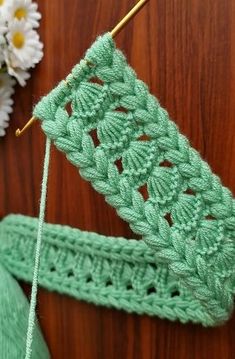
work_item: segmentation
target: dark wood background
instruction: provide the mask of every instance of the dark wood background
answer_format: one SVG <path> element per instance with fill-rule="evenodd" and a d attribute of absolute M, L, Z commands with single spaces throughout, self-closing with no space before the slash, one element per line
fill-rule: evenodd
<path fill-rule="evenodd" d="M 231 0 L 152 0 L 116 38 L 117 44 L 124 52 L 141 79 L 148 83 L 151 89 L 195 147 L 210 164 L 215 173 L 221 177 L 223 183 L 235 193 L 235 18 L 235 2 Z M 134 4 L 135 0 L 39 0 L 39 7 L 43 17 L 41 22 L 40 31 L 45 47 L 44 58 L 34 71 L 25 89 L 16 87 L 14 112 L 6 138 L 0 139 L 0 217 L 13 212 L 37 216 L 45 138 L 37 124 L 20 139 L 14 137 L 15 128 L 23 125 L 31 115 L 32 106 L 60 80 L 64 77 L 81 57 L 97 35 L 111 29 Z M 40 290 L 38 304 L 38 316 L 53 358 L 58 359 L 64 358 L 101 359 L 105 358 L 154 359 L 230 359 L 235 357 L 235 317 L 222 327 L 205 329 L 198 325 L 184 325 L 145 316 L 130 315 L 120 311 L 98 307 L 66 297 Z M 91 186 L 80 178 L 77 171 L 57 150 L 53 149 L 49 185 L 47 221 L 69 225 L 110 235 L 134 236 L 128 227 L 105 202 L 102 196 L 96 193 Z M 27 293 L 30 287 L 24 285 Z"/>

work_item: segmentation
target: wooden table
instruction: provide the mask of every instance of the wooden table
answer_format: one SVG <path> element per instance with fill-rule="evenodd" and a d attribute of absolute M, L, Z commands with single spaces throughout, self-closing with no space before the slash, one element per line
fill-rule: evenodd
<path fill-rule="evenodd" d="M 192 144 L 210 164 L 213 170 L 231 190 L 235 189 L 235 1 L 229 0 L 150 0 L 150 2 L 116 38 L 117 44 L 124 52 L 140 78 L 149 84 L 152 93 L 156 95 L 178 125 L 182 133 L 188 136 Z M 60 80 L 64 77 L 81 57 L 97 35 L 111 29 L 134 4 L 134 0 L 53 0 L 47 1 L 39 0 L 39 6 L 42 16 L 40 31 L 45 53 L 43 60 L 34 71 L 25 88 L 16 87 L 14 114 L 6 137 L 0 140 L 0 216 L 15 212 L 37 217 L 45 138 L 37 124 L 20 139 L 14 137 L 16 127 L 22 126 L 31 115 L 32 106 Z M 40 289 L 38 304 L 39 319 L 53 358 L 109 359 L 113 358 L 144 359 L 230 359 L 235 357 L 235 319 L 231 319 L 225 326 L 207 329 L 197 325 L 184 325 L 146 316 L 130 315 L 120 311 L 98 307 Z M 67 161 L 63 155 L 53 148 L 49 184 L 49 192 L 46 218 L 48 222 L 65 224 L 109 235 L 119 235 L 136 238 L 128 227 L 105 202 L 103 197 L 95 192 L 90 185 L 80 178 L 76 169 Z M 26 292 L 31 288 L 27 285 L 23 285 Z"/>

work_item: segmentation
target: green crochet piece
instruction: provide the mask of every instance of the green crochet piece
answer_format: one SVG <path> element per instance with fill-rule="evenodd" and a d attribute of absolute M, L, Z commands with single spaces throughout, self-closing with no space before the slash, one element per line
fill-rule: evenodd
<path fill-rule="evenodd" d="M 40 263 L 39 284 L 45 288 L 96 304 L 142 314 L 154 315 L 172 320 L 178 319 L 184 323 L 188 321 L 206 323 L 209 319 L 207 312 L 188 290 L 170 273 L 166 264 L 158 265 L 153 250 L 147 247 L 143 241 L 118 237 L 109 237 L 64 226 L 52 224 L 44 224 L 43 238 Z M 38 219 L 19 215 L 9 215 L 0 222 L 0 258 L 5 267 L 15 276 L 26 281 L 32 281 L 36 236 L 38 223 Z"/>
<path fill-rule="evenodd" d="M 224 322 L 230 315 L 233 308 L 233 298 L 235 285 L 235 202 L 230 191 L 222 185 L 219 177 L 212 173 L 210 167 L 190 145 L 188 139 L 179 132 L 177 125 L 173 122 L 154 96 L 150 94 L 147 85 L 137 78 L 135 72 L 127 63 L 125 56 L 116 48 L 112 36 L 108 33 L 98 38 L 85 55 L 85 59 L 73 68 L 71 74 L 37 104 L 34 110 L 34 116 L 42 121 L 42 127 L 44 132 L 75 166 L 79 167 L 81 176 L 92 183 L 94 188 L 105 196 L 107 202 L 117 209 L 118 215 L 129 223 L 132 230 L 136 233 L 141 234 L 146 244 L 153 249 L 157 262 L 168 266 L 170 272 L 188 290 L 207 312 L 204 324 L 212 325 Z M 147 199 L 141 195 L 140 188 L 145 188 L 148 195 Z M 94 131 L 98 138 L 98 145 L 93 140 Z M 71 104 L 71 115 L 66 109 L 67 104 Z"/>
<path fill-rule="evenodd" d="M 9 272 L 0 263 L 0 359 L 20 359 L 24 358 L 25 350 L 25 333 L 27 329 L 28 320 L 29 304 L 27 299 L 19 285 Z M 32 348 L 32 359 L 49 359 L 50 355 L 42 335 L 37 322 Z"/>
<path fill-rule="evenodd" d="M 150 94 L 147 85 L 137 78 L 133 69 L 128 65 L 124 55 L 116 48 L 112 36 L 108 33 L 96 40 L 81 61 L 63 81 L 37 104 L 34 110 L 34 116 L 40 119 L 43 131 L 79 170 L 82 177 L 91 182 L 94 188 L 105 196 L 107 202 L 115 208 L 119 216 L 128 222 L 133 232 L 143 235 L 143 243 L 121 240 L 124 244 L 119 266 L 112 272 L 115 279 L 122 270 L 122 264 L 127 260 L 124 248 L 141 248 L 141 257 L 145 258 L 144 266 L 137 261 L 138 270 L 147 271 L 148 266 L 156 262 L 157 270 L 152 267 L 152 273 L 156 273 L 155 292 L 146 296 L 145 281 L 139 273 L 136 279 L 136 286 L 132 284 L 134 292 L 138 288 L 142 294 L 138 310 L 135 299 L 126 296 L 127 304 L 113 301 L 116 283 L 112 277 L 113 285 L 105 293 L 113 292 L 110 297 L 105 298 L 103 291 L 98 291 L 98 299 L 94 300 L 95 292 L 90 292 L 85 299 L 134 311 L 154 314 L 172 319 L 178 318 L 182 321 L 199 321 L 204 325 L 217 325 L 223 323 L 232 314 L 235 286 L 235 203 L 231 192 L 221 184 L 219 177 L 212 173 L 210 167 L 191 146 L 187 138 L 179 132 L 177 125 L 173 122 L 154 96 Z M 168 279 L 161 282 L 161 271 L 169 276 L 169 281 L 179 286 L 179 298 L 166 297 L 161 293 L 170 293 Z M 128 292 L 125 286 L 117 289 L 119 294 Z M 82 288 L 78 287 L 77 297 L 84 297 Z M 90 241 L 91 254 L 97 255 L 92 245 L 93 237 Z M 115 244 L 112 238 L 110 253 L 115 252 Z M 53 286 L 52 281 L 48 278 L 47 287 Z M 70 242 L 70 238 L 65 236 L 63 243 Z M 25 276 L 19 267 L 18 276 Z M 121 285 L 125 280 L 125 274 L 121 273 L 122 278 Z M 68 268 L 67 263 L 64 268 L 65 273 Z M 59 279 L 59 288 L 63 287 Z M 72 253 L 74 246 L 70 244 Z"/>

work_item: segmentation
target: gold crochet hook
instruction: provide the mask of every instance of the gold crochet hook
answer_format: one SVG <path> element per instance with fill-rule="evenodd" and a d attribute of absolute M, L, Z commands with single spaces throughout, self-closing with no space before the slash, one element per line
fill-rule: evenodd
<path fill-rule="evenodd" d="M 17 137 L 20 137 L 27 129 L 31 127 L 36 120 L 37 119 L 33 116 L 25 125 L 20 131 L 19 127 L 15 132 L 15 136 Z"/>
<path fill-rule="evenodd" d="M 139 11 L 149 0 L 139 0 L 136 4 L 126 15 L 113 29 L 111 32 L 112 37 L 114 38 L 119 32 Z M 15 133 L 16 137 L 19 137 L 38 120 L 33 116 L 25 125 L 21 130 L 18 128 Z"/>

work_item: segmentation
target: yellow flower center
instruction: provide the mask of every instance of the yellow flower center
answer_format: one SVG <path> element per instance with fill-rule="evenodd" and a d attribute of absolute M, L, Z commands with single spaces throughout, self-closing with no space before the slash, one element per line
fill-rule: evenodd
<path fill-rule="evenodd" d="M 16 9 L 14 15 L 14 17 L 18 19 L 19 20 L 23 18 L 26 18 L 27 14 L 27 10 L 25 8 L 21 7 L 21 8 Z M 4 1 L 5 0 L 0 0 L 0 1 Z"/>
<path fill-rule="evenodd" d="M 13 34 L 12 41 L 13 45 L 17 48 L 19 49 L 23 47 L 25 42 L 25 37 L 23 33 L 21 32 L 16 32 Z"/>
<path fill-rule="evenodd" d="M 0 0 L 0 6 L 3 5 L 3 4 L 5 0 Z"/>

